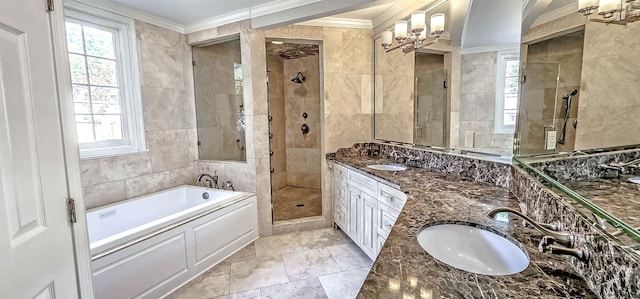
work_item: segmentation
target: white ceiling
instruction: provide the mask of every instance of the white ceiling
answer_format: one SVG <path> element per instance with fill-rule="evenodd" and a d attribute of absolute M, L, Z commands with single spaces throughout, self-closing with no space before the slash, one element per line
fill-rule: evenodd
<path fill-rule="evenodd" d="M 468 12 L 463 32 L 462 43 L 462 48 L 479 48 L 500 45 L 513 45 L 520 43 L 522 18 L 522 0 L 473 0 Z"/>

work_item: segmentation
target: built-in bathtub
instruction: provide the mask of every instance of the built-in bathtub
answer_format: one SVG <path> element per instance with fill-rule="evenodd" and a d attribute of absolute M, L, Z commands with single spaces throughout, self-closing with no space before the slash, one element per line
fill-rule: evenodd
<path fill-rule="evenodd" d="M 92 259 L 92 279 L 95 298 L 157 298 L 163 296 L 187 282 L 258 238 L 256 195 L 250 193 L 226 191 L 190 186 L 182 186 L 87 211 L 87 221 Z"/>

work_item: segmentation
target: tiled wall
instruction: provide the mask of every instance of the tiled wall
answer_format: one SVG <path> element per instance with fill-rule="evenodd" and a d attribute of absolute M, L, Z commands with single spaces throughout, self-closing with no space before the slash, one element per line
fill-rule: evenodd
<path fill-rule="evenodd" d="M 431 54 L 425 53 L 416 53 L 415 60 L 416 100 L 415 108 L 416 116 L 416 127 L 415 139 L 415 143 L 436 146 L 445 146 L 445 118 L 447 98 L 446 91 L 444 87 L 444 81 L 447 80 L 444 68 L 444 55 Z"/>
<path fill-rule="evenodd" d="M 106 158 L 81 160 L 81 170 L 85 204 L 88 209 L 180 185 L 194 182 L 195 168 L 194 161 L 197 157 L 195 116 L 190 47 L 186 44 L 184 35 L 136 20 L 136 30 L 142 89 L 142 100 L 146 138 L 149 151 L 144 153 Z"/>
<path fill-rule="evenodd" d="M 459 130 L 459 148 L 491 153 L 506 155 L 510 155 L 512 151 L 513 134 L 494 134 L 494 128 L 496 96 L 496 74 L 497 52 L 482 52 L 484 53 L 462 54 L 461 71 L 462 76 L 460 101 Z M 475 132 L 474 147 L 464 147 L 466 130 Z"/>
<path fill-rule="evenodd" d="M 286 131 L 276 131 L 272 129 L 272 133 L 277 134 L 286 133 L 286 153 L 287 185 L 310 188 L 321 188 L 321 171 L 320 167 L 321 159 L 321 121 L 320 98 L 320 61 L 317 55 L 284 60 L 284 70 L 285 78 L 284 82 L 285 98 L 284 102 L 286 122 Z M 306 79 L 303 84 L 295 83 L 287 79 L 295 77 L 298 72 L 302 72 Z M 305 123 L 311 128 L 308 134 L 302 134 L 301 127 Z M 304 119 L 302 114 L 307 112 L 308 118 Z"/>
<path fill-rule="evenodd" d="M 544 126 L 554 124 L 559 139 L 563 124 L 564 110 L 562 96 L 572 89 L 580 90 L 584 36 L 584 32 L 580 31 L 569 35 L 557 37 L 552 39 L 529 45 L 527 50 L 525 74 L 527 79 L 522 86 L 522 98 L 519 113 L 519 131 L 521 135 L 521 153 L 524 154 L 544 152 Z M 580 95 L 579 92 L 572 100 L 565 139 L 565 144 L 556 144 L 558 150 L 572 150 L 574 146 L 576 129 L 572 127 L 573 121 L 577 118 Z"/>
<path fill-rule="evenodd" d="M 576 149 L 585 149 L 610 146 L 640 143 L 640 134 L 630 133 L 640 127 L 638 96 L 640 92 L 640 85 L 637 81 L 637 71 L 640 67 L 640 45 L 637 41 L 640 34 L 640 24 L 631 23 L 626 26 L 607 26 L 600 24 L 589 22 L 585 26 L 584 44 L 585 44 L 582 69 L 582 84 L 580 101 L 578 109 L 579 121 L 576 134 Z"/>
<path fill-rule="evenodd" d="M 272 173 L 272 187 L 274 191 L 282 188 L 287 185 L 287 149 L 285 127 L 286 116 L 285 111 L 285 95 L 284 88 L 285 84 L 284 75 L 284 63 L 282 58 L 276 55 L 269 55 L 267 58 L 267 68 L 269 72 L 269 112 L 273 119 L 270 123 L 270 131 L 276 132 L 271 140 L 271 149 L 274 153 L 271 157 L 271 165 L 274 169 L 274 173 Z"/>
<path fill-rule="evenodd" d="M 415 92 L 414 88 L 415 52 L 404 54 L 401 50 L 397 50 L 385 53 L 381 45 L 381 38 L 374 40 L 375 59 L 376 63 L 375 68 L 375 139 L 388 140 L 409 143 L 413 143 L 414 121 L 414 104 Z"/>
<path fill-rule="evenodd" d="M 242 92 L 236 94 L 236 84 L 234 76 L 234 64 L 241 64 L 239 39 L 205 47 L 193 47 L 195 92 L 196 102 L 196 115 L 198 131 L 198 140 L 199 160 L 245 160 L 245 155 L 244 147 L 245 141 Z"/>

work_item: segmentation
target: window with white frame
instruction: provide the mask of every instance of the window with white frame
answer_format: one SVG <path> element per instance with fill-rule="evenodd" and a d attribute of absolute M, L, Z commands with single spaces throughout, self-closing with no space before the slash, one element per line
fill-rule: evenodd
<path fill-rule="evenodd" d="M 133 20 L 91 7 L 68 7 L 66 11 L 66 34 L 74 103 L 76 126 L 81 158 L 109 156 L 145 151 L 144 132 L 142 124 L 142 115 L 136 51 L 135 46 L 135 30 Z"/>
<path fill-rule="evenodd" d="M 514 50 L 498 51 L 497 55 L 496 88 L 496 99 L 495 120 L 494 133 L 499 134 L 509 134 L 515 132 L 518 98 L 519 62 L 519 50 Z"/>

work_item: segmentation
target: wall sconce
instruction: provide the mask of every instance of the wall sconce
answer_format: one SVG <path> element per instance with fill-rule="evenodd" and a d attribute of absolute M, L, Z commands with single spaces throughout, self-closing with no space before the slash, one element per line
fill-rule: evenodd
<path fill-rule="evenodd" d="M 636 3 L 636 0 L 579 0 L 578 5 L 578 12 L 582 13 L 590 21 L 608 24 L 627 25 L 628 23 L 640 20 L 640 3 Z M 589 16 L 597 12 L 602 18 L 591 18 Z"/>
<path fill-rule="evenodd" d="M 434 40 L 426 42 L 428 29 L 426 22 L 425 11 L 418 10 L 411 14 L 411 30 L 408 34 L 408 20 L 400 20 L 395 23 L 394 32 L 390 30 L 386 30 L 382 32 L 382 45 L 385 50 L 385 53 L 398 49 L 402 49 L 405 54 L 421 49 L 438 42 L 438 39 L 444 31 L 445 23 L 445 15 L 442 13 L 437 13 L 432 15 L 430 20 L 431 29 L 430 34 L 434 36 Z M 394 35 L 395 31 L 395 40 L 399 43 L 395 47 L 391 47 L 393 43 Z"/>

